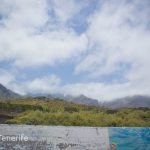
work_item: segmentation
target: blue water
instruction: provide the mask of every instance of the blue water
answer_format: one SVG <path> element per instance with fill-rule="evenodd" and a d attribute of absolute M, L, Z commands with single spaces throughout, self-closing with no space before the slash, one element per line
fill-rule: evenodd
<path fill-rule="evenodd" d="M 109 128 L 109 137 L 111 148 L 113 143 L 116 147 L 110 149 L 113 150 L 150 150 L 150 128 Z"/>

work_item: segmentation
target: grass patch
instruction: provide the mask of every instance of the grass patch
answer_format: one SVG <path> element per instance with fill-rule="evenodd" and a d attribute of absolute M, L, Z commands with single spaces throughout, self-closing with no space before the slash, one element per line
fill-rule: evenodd
<path fill-rule="evenodd" d="M 138 127 L 149 127 L 150 125 L 150 109 L 138 108 L 140 109 L 132 109 L 126 108 L 114 110 L 102 107 L 90 106 L 78 104 L 73 103 L 60 100 L 54 100 L 48 101 L 44 100 L 28 99 L 22 99 L 22 100 L 0 101 L 0 111 L 10 113 L 8 112 L 14 113 L 13 118 L 9 118 L 3 123 L 14 124 L 18 124 L 39 125 L 55 125 L 76 126 L 100 126 L 104 127 L 106 126 L 113 127 L 117 126 L 120 127 L 124 126 L 133 127 L 131 126 Z"/>

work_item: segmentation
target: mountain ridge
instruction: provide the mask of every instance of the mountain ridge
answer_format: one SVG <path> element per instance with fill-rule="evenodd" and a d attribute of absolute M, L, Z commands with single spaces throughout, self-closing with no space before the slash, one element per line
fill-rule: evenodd
<path fill-rule="evenodd" d="M 90 98 L 82 94 L 83 95 L 75 96 L 70 95 L 56 94 L 40 94 L 32 95 L 32 94 L 28 96 L 22 96 L 8 89 L 3 85 L 0 82 L 0 99 L 8 99 L 25 98 L 32 97 L 38 99 L 48 100 L 52 100 L 61 99 L 70 102 L 81 104 L 91 105 L 96 106 L 108 107 L 109 108 L 116 109 L 125 107 L 126 108 L 134 108 L 145 107 L 150 108 L 150 96 L 140 95 L 129 96 L 121 98 L 119 98 L 115 100 L 107 102 L 99 102 L 98 100 Z"/>
<path fill-rule="evenodd" d="M 0 83 L 0 99 L 12 99 L 21 97 L 22 96 L 14 92 L 9 89 L 8 89 L 3 85 Z"/>
<path fill-rule="evenodd" d="M 123 108 L 123 107 L 128 108 L 135 108 L 146 107 L 150 108 L 150 96 L 142 95 L 132 95 L 134 96 L 129 96 L 121 98 L 116 99 L 108 102 L 101 103 L 100 106 L 109 107 L 114 109 Z"/>

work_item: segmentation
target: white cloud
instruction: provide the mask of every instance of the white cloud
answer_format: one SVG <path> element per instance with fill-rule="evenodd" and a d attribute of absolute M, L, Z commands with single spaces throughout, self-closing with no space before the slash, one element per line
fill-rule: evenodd
<path fill-rule="evenodd" d="M 76 66 L 75 70 L 76 74 L 83 73 L 93 78 L 99 78 L 104 75 L 110 75 L 110 81 L 111 79 L 111 73 L 119 73 L 123 71 L 121 75 L 124 80 L 124 83 L 120 83 L 120 80 L 116 77 L 115 83 L 108 83 L 96 89 L 103 95 L 104 98 L 109 99 L 128 95 L 141 94 L 148 94 L 149 96 L 150 84 L 149 86 L 150 80 L 149 78 L 150 74 L 149 68 L 150 64 L 149 54 L 150 48 L 150 32 L 147 26 L 149 22 L 149 17 L 150 11 L 148 10 L 147 1 L 133 1 L 129 2 L 125 0 L 123 1 L 115 1 L 113 0 L 104 2 L 102 6 L 92 14 L 89 20 L 89 28 L 87 33 L 90 43 L 89 51 L 86 57 Z M 128 65 L 127 69 L 122 67 L 123 64 Z M 92 92 L 96 91 L 95 88 Z"/>
<path fill-rule="evenodd" d="M 57 91 L 59 86 L 60 86 L 61 80 L 55 75 L 48 75 L 50 76 L 45 76 L 41 78 L 37 78 L 31 81 L 29 81 L 25 82 L 24 87 L 25 90 L 26 88 L 26 92 L 35 93 L 50 93 L 48 94 L 55 93 Z"/>
<path fill-rule="evenodd" d="M 95 68 L 97 75 L 108 74 L 115 71 L 118 67 L 119 63 L 130 63 L 132 64 L 137 63 L 141 63 L 145 65 L 147 61 L 149 63 L 148 55 L 150 46 L 149 39 L 150 41 L 150 36 L 149 31 L 145 30 L 147 21 L 143 19 L 146 16 L 148 16 L 147 13 L 142 13 L 138 10 L 137 4 L 133 3 L 124 3 L 127 1 L 112 1 L 114 0 L 108 2 L 104 2 L 102 8 L 97 10 L 89 19 L 89 28 L 87 32 L 89 38 L 91 51 L 87 57 L 76 67 L 76 73 L 85 72 L 83 71 L 93 74 L 94 71 L 89 68 Z"/>
<path fill-rule="evenodd" d="M 20 66 L 32 66 L 49 65 L 53 65 L 53 64 L 62 62 L 71 57 L 73 57 L 81 53 L 85 50 L 86 44 L 86 36 L 84 35 L 78 36 L 74 33 L 70 32 L 69 34 L 67 31 L 58 31 L 44 34 L 40 35 L 31 35 L 29 36 L 24 33 L 20 32 L 8 32 L 7 35 L 5 31 L 0 33 L 2 33 L 2 34 L 0 42 L 0 52 L 1 56 L 0 58 L 5 60 L 8 59 L 14 59 L 14 61 L 15 65 Z M 4 50 L 5 47 L 5 52 Z"/>
<path fill-rule="evenodd" d="M 12 29 L 16 30 L 21 29 L 21 30 L 24 29 L 26 30 L 30 28 L 41 27 L 48 21 L 47 6 L 46 0 L 25 0 L 27 1 L 19 0 L 15 0 L 11 1 L 7 0 L 2 0 L 1 3 L 0 9 L 0 13 L 1 13 L 3 18 L 2 22 L 6 28 L 13 30 Z"/>
<path fill-rule="evenodd" d="M 122 84 L 105 84 L 97 82 L 89 82 L 85 83 L 80 83 L 67 85 L 63 87 L 62 91 L 66 94 L 78 95 L 83 94 L 89 97 L 91 97 L 99 100 L 100 101 L 107 101 L 127 96 L 131 96 L 138 93 L 140 96 L 140 94 L 143 95 L 147 94 L 148 90 L 147 89 L 143 89 L 142 91 L 142 87 L 136 87 L 132 86 L 130 82 L 129 82 Z"/>
<path fill-rule="evenodd" d="M 0 69 L 0 83 L 6 86 L 9 86 L 14 80 L 15 82 L 15 76 L 10 73 L 7 71 L 3 69 Z"/>
<path fill-rule="evenodd" d="M 6 73 L 2 76 L 1 74 L 0 79 L 0 83 L 4 84 L 6 87 L 12 90 L 17 93 L 22 94 L 20 95 L 25 95 L 29 93 L 32 94 L 30 93 L 37 94 L 35 93 L 40 94 L 49 94 L 59 92 L 61 87 L 61 79 L 57 76 L 53 74 L 49 75 L 50 76 L 45 76 L 40 78 L 36 78 L 32 80 L 28 79 L 27 81 L 24 81 L 20 83 L 16 83 L 14 76 L 13 75 L 13 79 L 10 75 L 9 77 Z"/>
<path fill-rule="evenodd" d="M 136 94 L 143 95 L 147 95 L 149 91 L 149 89 L 144 88 L 145 84 L 140 84 L 140 86 L 137 85 L 130 82 L 122 83 L 124 84 L 118 83 L 110 84 L 106 84 L 98 82 L 92 82 L 68 84 L 63 85 L 59 77 L 55 75 L 49 75 L 51 76 L 46 76 L 41 78 L 37 78 L 31 81 L 28 81 L 22 84 L 22 86 L 18 85 L 18 87 L 21 87 L 25 94 L 29 92 L 32 93 L 51 94 L 55 93 L 59 93 L 67 95 L 72 95 L 77 96 L 83 94 L 89 97 L 97 99 L 100 101 L 107 101 L 122 97 L 136 95 Z"/>
<path fill-rule="evenodd" d="M 53 9 L 55 13 L 55 14 L 58 18 L 59 21 L 64 24 L 65 23 L 70 19 L 75 16 L 75 14 L 79 13 L 82 7 L 82 6 L 81 2 L 79 2 L 80 4 L 78 5 L 75 0 L 69 0 L 71 1 L 65 0 L 60 0 L 62 1 L 58 0 L 54 0 L 50 2 L 53 4 Z"/>
<path fill-rule="evenodd" d="M 134 95 L 135 94 L 143 95 L 147 95 L 149 91 L 149 89 L 144 87 L 149 85 L 150 84 L 142 81 L 143 84 L 138 85 L 139 83 L 140 82 L 136 83 L 127 82 L 122 84 L 123 83 L 106 84 L 98 82 L 88 82 L 82 83 L 84 82 L 79 83 L 67 84 L 63 85 L 61 79 L 56 75 L 52 74 L 48 76 L 44 76 L 40 78 L 36 78 L 32 80 L 28 80 L 21 83 L 16 83 L 16 78 L 9 73 L 1 70 L 0 83 L 4 84 L 7 88 L 8 88 L 20 94 L 25 95 L 29 93 L 38 94 L 48 94 L 61 93 L 61 94 L 77 96 L 83 94 L 89 97 L 97 99 L 100 101 L 106 101 L 121 97 L 130 96 Z"/>
<path fill-rule="evenodd" d="M 53 65 L 60 62 L 65 61 L 70 58 L 78 55 L 83 52 L 86 48 L 87 44 L 87 39 L 85 34 L 78 35 L 71 29 L 67 29 L 66 27 L 62 27 L 60 22 L 60 29 L 58 24 L 54 22 L 53 16 L 48 13 L 52 8 L 54 6 L 48 7 L 49 6 L 46 0 L 32 0 L 22 1 L 18 0 L 12 1 L 5 0 L 7 1 L 2 1 L 1 9 L 2 17 L 0 29 L 1 36 L 0 37 L 0 60 L 13 60 L 16 66 L 27 67 L 33 66 L 48 65 Z M 65 2 L 61 7 L 66 6 Z M 55 9 L 55 13 L 58 14 L 58 13 Z M 67 15 L 70 12 L 66 12 Z M 68 15 L 74 15 L 73 13 Z M 73 5 L 72 3 L 68 6 Z M 60 4 L 57 2 L 59 5 L 60 8 Z"/>
<path fill-rule="evenodd" d="M 9 70 L 4 69 L 0 69 L 0 84 L 4 85 L 5 87 L 17 93 L 25 95 L 23 94 L 26 94 L 26 90 L 27 89 L 23 88 L 24 83 L 20 84 L 18 83 L 16 79 L 18 75 L 18 72 L 14 69 L 7 71 Z"/>

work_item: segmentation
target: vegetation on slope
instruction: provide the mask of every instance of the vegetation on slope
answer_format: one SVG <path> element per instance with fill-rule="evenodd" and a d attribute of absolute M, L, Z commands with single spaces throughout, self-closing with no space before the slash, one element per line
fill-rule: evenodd
<path fill-rule="evenodd" d="M 146 127 L 150 126 L 150 109 L 143 108 L 135 109 L 124 108 L 120 109 L 113 110 L 106 108 L 102 107 L 90 106 L 72 103 L 61 100 L 57 100 L 59 99 L 49 101 L 49 100 L 26 99 L 22 99 L 18 100 L 0 101 L 0 123 L 17 124 L 41 125 L 54 125 L 77 126 L 114 126 L 112 127 L 118 126 L 122 127 L 123 126 L 129 126 Z"/>

